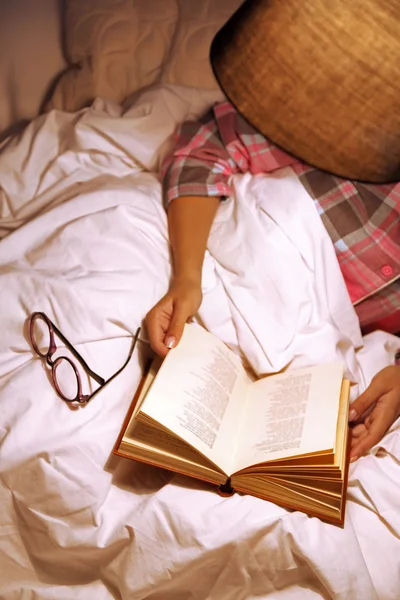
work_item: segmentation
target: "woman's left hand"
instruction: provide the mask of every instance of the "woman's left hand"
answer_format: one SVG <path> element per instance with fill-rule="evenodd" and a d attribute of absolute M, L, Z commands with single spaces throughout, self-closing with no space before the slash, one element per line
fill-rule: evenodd
<path fill-rule="evenodd" d="M 366 453 L 376 444 L 380 441 L 388 429 L 400 415 L 400 366 L 388 366 L 379 372 L 372 380 L 369 386 L 350 407 L 349 421 L 353 423 L 350 458 L 353 462 Z"/>

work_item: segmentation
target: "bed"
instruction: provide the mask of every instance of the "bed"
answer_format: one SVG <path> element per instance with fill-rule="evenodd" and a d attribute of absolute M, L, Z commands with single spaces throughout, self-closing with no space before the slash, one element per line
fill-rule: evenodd
<path fill-rule="evenodd" d="M 71 410 L 55 393 L 46 370 L 29 343 L 27 320 L 32 311 L 44 311 L 98 373 L 107 378 L 124 363 L 134 334 L 147 312 L 166 290 L 171 272 L 166 217 L 161 196 L 159 170 L 178 122 L 195 117 L 223 98 L 208 64 L 208 48 L 214 33 L 240 3 L 235 0 L 98 0 L 40 1 L 34 4 L 0 2 L 3 45 L 11 25 L 15 34 L 11 53 L 1 70 L 0 153 L 0 499 L 0 598 L 17 599 L 241 600 L 338 599 L 398 600 L 400 593 L 400 424 L 396 422 L 380 444 L 350 468 L 346 521 L 343 529 L 242 494 L 223 499 L 206 484 L 114 456 L 112 450 L 149 354 L 145 333 L 127 368 L 83 409 Z M 378 369 L 392 362 L 399 339 L 379 331 L 362 338 L 331 245 L 313 204 L 289 168 L 269 177 L 244 175 L 234 179 L 235 195 L 221 206 L 211 233 L 204 267 L 203 302 L 197 321 L 223 339 L 258 374 L 334 359 L 343 360 L 356 397 Z M 16 134 L 9 134 L 21 121 L 26 126 Z"/>

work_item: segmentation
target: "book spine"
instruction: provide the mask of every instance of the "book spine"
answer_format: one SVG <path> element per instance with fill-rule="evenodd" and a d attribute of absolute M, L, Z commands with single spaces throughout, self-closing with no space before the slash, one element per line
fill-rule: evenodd
<path fill-rule="evenodd" d="M 228 497 L 232 496 L 235 492 L 235 489 L 232 487 L 231 482 L 231 478 L 228 478 L 226 482 L 225 483 L 218 486 L 217 491 L 220 496 L 224 497 Z"/>

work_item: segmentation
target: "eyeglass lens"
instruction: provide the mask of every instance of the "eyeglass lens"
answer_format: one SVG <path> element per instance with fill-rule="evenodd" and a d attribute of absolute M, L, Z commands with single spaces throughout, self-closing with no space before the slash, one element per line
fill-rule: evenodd
<path fill-rule="evenodd" d="M 67 400 L 71 401 L 77 398 L 79 390 L 77 375 L 71 361 L 65 357 L 61 357 L 54 363 L 53 376 L 58 392 Z"/>
<path fill-rule="evenodd" d="M 32 325 L 31 332 L 32 342 L 34 346 L 36 352 L 42 357 L 46 357 L 49 351 L 50 347 L 50 330 L 48 325 L 44 319 L 39 315 L 34 318 Z"/>
<path fill-rule="evenodd" d="M 52 374 L 53 380 L 59 394 L 67 400 L 72 401 L 77 397 L 79 390 L 78 376 L 71 360 L 66 357 L 59 357 L 53 360 L 48 355 L 51 344 L 51 335 L 48 323 L 39 315 L 34 318 L 31 331 L 32 342 L 37 353 L 44 358 L 48 357 L 48 362 L 52 367 Z"/>

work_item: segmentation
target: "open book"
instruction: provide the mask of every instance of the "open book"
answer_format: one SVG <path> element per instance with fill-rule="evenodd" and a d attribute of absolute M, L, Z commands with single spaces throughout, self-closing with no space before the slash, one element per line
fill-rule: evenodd
<path fill-rule="evenodd" d="M 239 358 L 216 337 L 196 325 L 186 325 L 181 342 L 163 359 L 155 359 L 139 388 L 114 450 L 118 455 L 146 462 L 217 484 L 221 493 L 240 491 L 343 525 L 348 462 L 348 414 L 349 382 L 343 379 L 343 366 L 339 363 L 320 365 L 268 376 L 253 382 L 244 369 Z"/>

